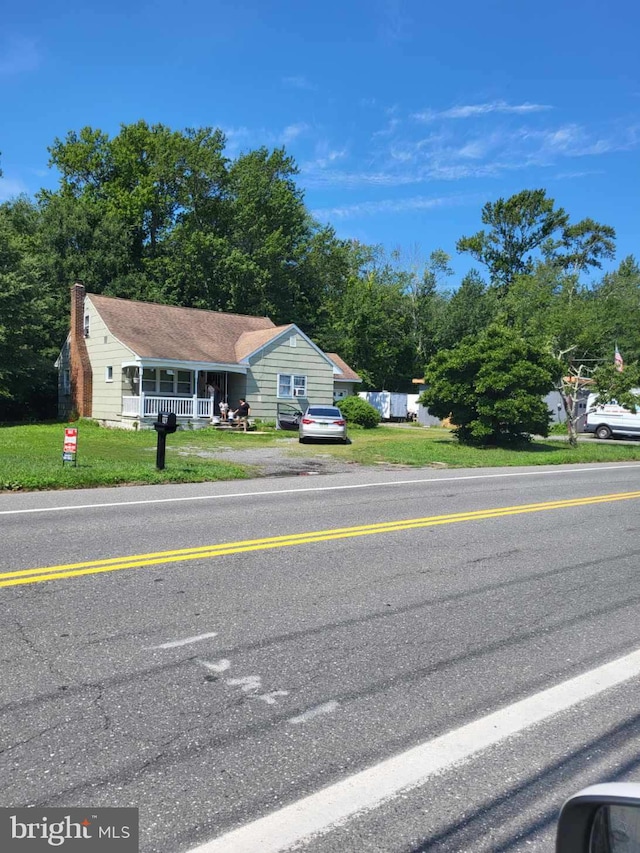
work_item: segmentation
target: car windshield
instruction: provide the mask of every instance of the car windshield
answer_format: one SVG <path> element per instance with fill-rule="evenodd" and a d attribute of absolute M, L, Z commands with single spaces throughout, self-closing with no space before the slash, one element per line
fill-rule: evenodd
<path fill-rule="evenodd" d="M 320 407 L 317 406 L 309 408 L 306 414 L 317 417 L 340 418 L 342 417 L 340 410 L 334 407 Z"/>

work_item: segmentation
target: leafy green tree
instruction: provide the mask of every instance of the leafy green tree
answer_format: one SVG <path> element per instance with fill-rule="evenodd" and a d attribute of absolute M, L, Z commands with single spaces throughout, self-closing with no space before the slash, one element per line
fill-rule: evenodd
<path fill-rule="evenodd" d="M 64 335 L 61 323 L 56 321 L 52 294 L 42 276 L 41 257 L 38 251 L 40 216 L 37 208 L 28 198 L 20 197 L 0 206 L 0 410 L 2 420 L 49 416 L 55 413 L 56 377 L 53 363 Z"/>
<path fill-rule="evenodd" d="M 607 360 L 617 343 L 625 359 L 629 363 L 640 358 L 640 267 L 632 255 L 622 260 L 617 270 L 604 276 L 602 280 L 594 288 L 591 296 L 595 318 L 594 326 L 597 334 L 598 348 L 597 355 Z"/>
<path fill-rule="evenodd" d="M 388 264 L 379 250 L 360 246 L 354 259 L 356 267 L 351 271 L 334 323 L 336 338 L 340 343 L 338 348 L 342 356 L 362 377 L 366 387 L 396 391 L 411 387 L 411 380 L 415 374 L 415 350 L 412 337 L 411 315 L 408 309 L 404 278 Z"/>
<path fill-rule="evenodd" d="M 574 224 L 570 223 L 568 215 L 562 208 L 555 208 L 555 201 L 547 196 L 544 189 L 522 191 L 510 197 L 485 204 L 482 211 L 482 221 L 488 228 L 468 237 L 462 237 L 457 243 L 457 251 L 469 253 L 487 267 L 493 284 L 502 296 L 507 293 L 516 277 L 533 273 L 536 258 L 542 257 L 563 269 L 577 273 L 592 267 L 601 268 L 601 261 L 613 257 L 615 246 L 615 229 L 588 218 Z"/>
<path fill-rule="evenodd" d="M 477 335 L 484 330 L 495 317 L 498 310 L 494 291 L 488 289 L 477 271 L 471 270 L 463 279 L 458 289 L 453 293 L 440 313 L 439 322 L 434 329 L 434 339 L 438 349 L 450 349 L 468 335 Z"/>
<path fill-rule="evenodd" d="M 598 396 L 598 402 L 602 404 L 616 402 L 621 406 L 634 412 L 640 407 L 640 368 L 637 361 L 632 363 L 626 363 L 622 372 L 611 362 L 599 365 L 595 370 L 592 377 L 593 381 L 592 389 Z"/>
<path fill-rule="evenodd" d="M 455 433 L 461 442 L 480 444 L 496 444 L 528 439 L 531 434 L 548 435 L 549 413 L 543 397 L 553 389 L 559 370 L 558 362 L 541 348 L 514 334 L 513 330 L 500 323 L 494 323 L 477 337 L 467 337 L 452 349 L 440 352 L 429 364 L 425 373 L 426 390 L 421 396 L 421 401 L 438 418 L 450 417 L 455 426 Z"/>
<path fill-rule="evenodd" d="M 487 202 L 482 209 L 481 220 L 490 230 L 482 230 L 471 236 L 461 238 L 457 243 L 457 252 L 467 252 L 488 267 L 492 282 L 506 292 L 516 275 L 527 273 L 533 269 L 532 253 L 543 246 L 558 230 L 562 230 L 569 224 L 568 216 L 562 208 L 555 209 L 553 200 L 547 197 L 544 189 L 522 191 L 506 200 L 501 198 L 494 202 Z"/>

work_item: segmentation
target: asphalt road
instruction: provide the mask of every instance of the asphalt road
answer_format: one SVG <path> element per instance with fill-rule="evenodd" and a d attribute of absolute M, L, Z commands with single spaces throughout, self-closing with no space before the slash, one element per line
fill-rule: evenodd
<path fill-rule="evenodd" d="M 270 823 L 255 822 L 274 813 L 288 827 L 299 821 L 301 849 L 312 851 L 551 851 L 557 810 L 568 795 L 591 781 L 640 778 L 638 764 L 640 681 L 626 676 L 604 691 L 581 694 L 578 678 L 640 649 L 640 465 L 621 464 L 480 471 L 358 471 L 350 475 L 0 496 L 0 685 L 0 806 L 139 806 L 142 851 L 168 853 L 201 847 L 241 853 L 243 840 L 234 830 L 249 825 L 249 850 L 278 849 Z M 416 784 L 382 797 L 374 791 L 409 766 L 412 754 L 442 737 L 449 757 Z M 480 750 L 479 720 L 514 707 L 519 729 Z M 536 696 L 564 684 L 569 701 L 534 724 L 526 722 Z M 340 807 L 358 800 L 364 770 L 369 806 L 335 827 L 327 797 L 339 792 Z M 310 837 L 304 807 L 310 796 L 326 820 L 320 834 Z M 298 803 L 295 822 L 283 809 Z"/>

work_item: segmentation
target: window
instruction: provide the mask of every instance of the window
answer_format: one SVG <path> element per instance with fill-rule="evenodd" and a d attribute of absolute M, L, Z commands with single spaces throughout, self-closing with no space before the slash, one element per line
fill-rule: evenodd
<path fill-rule="evenodd" d="M 113 382 L 113 367 L 111 366 L 106 366 L 105 369 L 105 381 L 108 382 Z"/>
<path fill-rule="evenodd" d="M 177 394 L 182 396 L 191 395 L 192 391 L 191 380 L 191 373 L 188 371 L 177 371 L 176 384 L 176 388 Z"/>
<path fill-rule="evenodd" d="M 143 368 L 142 390 L 144 393 L 165 395 L 192 396 L 192 380 L 193 375 L 190 371 L 166 369 Z"/>
<path fill-rule="evenodd" d="M 297 345 L 297 337 L 294 335 L 289 338 L 289 343 L 290 347 L 296 347 Z"/>
<path fill-rule="evenodd" d="M 294 393 L 294 397 L 306 397 L 306 376 L 298 375 L 293 375 Z"/>
<path fill-rule="evenodd" d="M 278 374 L 278 387 L 277 394 L 278 398 L 306 397 L 307 389 L 307 377 L 304 375 Z"/>
<path fill-rule="evenodd" d="M 69 394 L 71 389 L 70 374 L 70 368 L 64 368 L 62 375 L 62 390 L 64 394 Z"/>
<path fill-rule="evenodd" d="M 160 369 L 159 373 L 160 377 L 159 386 L 159 390 L 161 394 L 174 394 L 174 389 L 175 371 Z"/>
<path fill-rule="evenodd" d="M 155 369 L 147 368 L 143 369 L 142 391 L 145 393 L 156 393 L 156 373 Z"/>
<path fill-rule="evenodd" d="M 87 313 L 84 317 L 84 338 L 88 338 L 90 334 L 90 317 Z"/>

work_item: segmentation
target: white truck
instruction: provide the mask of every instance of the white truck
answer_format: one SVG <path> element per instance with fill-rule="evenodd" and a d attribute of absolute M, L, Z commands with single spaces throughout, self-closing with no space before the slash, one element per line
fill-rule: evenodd
<path fill-rule="evenodd" d="M 587 400 L 587 414 L 585 428 L 585 432 L 594 434 L 601 439 L 606 439 L 615 435 L 640 436 L 640 403 L 636 413 L 626 409 L 614 402 L 598 405 L 596 394 L 590 394 Z M 633 394 L 640 395 L 640 389 L 632 389 Z"/>

